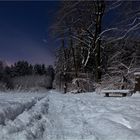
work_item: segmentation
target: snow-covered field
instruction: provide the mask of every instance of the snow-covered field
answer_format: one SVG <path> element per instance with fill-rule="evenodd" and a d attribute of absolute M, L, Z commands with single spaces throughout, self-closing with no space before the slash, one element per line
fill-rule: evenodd
<path fill-rule="evenodd" d="M 76 94 L 78 95 L 70 94 L 63 94 L 53 91 L 46 93 L 8 93 L 1 93 L 0 96 L 0 140 L 140 140 L 140 95 L 136 94 L 131 97 L 122 97 L 124 98 L 116 97 L 103 97 L 102 95 L 98 95 L 94 93 Z"/>

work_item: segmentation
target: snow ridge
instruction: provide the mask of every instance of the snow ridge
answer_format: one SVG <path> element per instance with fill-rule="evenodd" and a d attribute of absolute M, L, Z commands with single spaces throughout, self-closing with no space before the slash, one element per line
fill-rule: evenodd
<path fill-rule="evenodd" d="M 45 96 L 40 94 L 29 99 L 27 95 L 23 95 L 26 97 L 14 98 L 10 99 L 0 95 L 0 104 L 6 105 L 6 107 L 0 109 L 2 110 L 6 109 L 11 104 L 11 113 L 16 114 L 14 118 L 6 116 L 6 118 L 3 125 L 1 122 L 0 127 L 1 130 L 0 135 L 0 140 L 140 140 L 140 108 L 139 110 L 140 102 L 140 95 L 136 94 L 131 97 L 119 98 L 121 97 L 112 97 L 106 98 L 101 95 L 95 93 L 73 94 L 62 94 L 54 91 L 50 91 Z M 22 107 L 21 108 L 17 115 L 13 109 Z M 1 98 L 5 99 L 5 101 L 1 102 Z M 26 99 L 24 102 L 21 98 Z M 17 105 L 18 107 L 13 108 Z"/>

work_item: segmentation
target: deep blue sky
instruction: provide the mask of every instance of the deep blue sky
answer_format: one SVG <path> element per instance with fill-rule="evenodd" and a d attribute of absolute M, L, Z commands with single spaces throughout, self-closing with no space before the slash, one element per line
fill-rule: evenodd
<path fill-rule="evenodd" d="M 22 1 L 8 2 L 9 1 L 1 2 L 0 0 L 0 59 L 5 60 L 9 63 L 13 63 L 18 60 L 27 60 L 31 63 L 38 63 L 53 64 L 54 58 L 54 52 L 55 44 L 52 40 L 50 36 L 49 27 L 53 22 L 55 12 L 59 6 L 59 2 L 57 1 L 41 1 L 43 2 L 36 1 L 28 1 L 20 2 Z"/>

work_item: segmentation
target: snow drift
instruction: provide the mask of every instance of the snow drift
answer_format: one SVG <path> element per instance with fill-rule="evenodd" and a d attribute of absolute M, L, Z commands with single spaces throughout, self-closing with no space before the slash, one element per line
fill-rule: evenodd
<path fill-rule="evenodd" d="M 0 116 L 1 118 L 3 112 L 4 119 L 5 120 L 1 119 L 0 128 L 1 129 L 0 136 L 0 140 L 82 140 L 80 139 L 87 140 L 140 140 L 140 108 L 139 110 L 140 102 L 140 95 L 136 94 L 131 97 L 126 97 L 122 98 L 118 97 L 111 97 L 107 98 L 102 96 L 95 93 L 77 94 L 76 95 L 68 93 L 69 94 L 63 94 L 53 91 L 43 94 L 34 94 L 28 93 L 16 94 L 0 94 L 0 105 L 1 103 L 0 112 L 1 110 Z"/>

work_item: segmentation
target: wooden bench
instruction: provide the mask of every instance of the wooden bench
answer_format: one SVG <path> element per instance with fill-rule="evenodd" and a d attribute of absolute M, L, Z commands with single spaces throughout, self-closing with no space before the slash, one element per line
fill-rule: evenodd
<path fill-rule="evenodd" d="M 101 90 L 101 93 L 105 94 L 105 97 L 109 97 L 110 94 L 114 95 L 118 95 L 116 96 L 121 95 L 123 96 L 121 97 L 129 96 L 127 95 L 131 96 L 133 93 L 133 91 L 131 90 Z"/>

